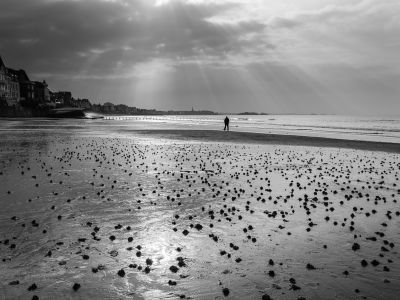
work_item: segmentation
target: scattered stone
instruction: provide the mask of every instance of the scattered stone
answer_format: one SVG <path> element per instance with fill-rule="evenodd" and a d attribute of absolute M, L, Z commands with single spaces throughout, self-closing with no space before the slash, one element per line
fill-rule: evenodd
<path fill-rule="evenodd" d="M 171 272 L 176 273 L 177 273 L 179 269 L 177 266 L 171 265 L 173 266 L 169 266 L 171 267 L 169 268 Z"/>
<path fill-rule="evenodd" d="M 352 250 L 355 251 L 359 250 L 360 249 L 360 245 L 358 243 L 354 243 L 352 247 Z"/>
<path fill-rule="evenodd" d="M 125 271 L 122 269 L 121 269 L 117 272 L 118 276 L 123 277 L 125 276 Z"/>
<path fill-rule="evenodd" d="M 177 284 L 177 282 L 175 281 L 169 280 L 168 283 L 170 286 L 176 286 Z"/>
<path fill-rule="evenodd" d="M 223 290 L 222 291 L 224 296 L 228 296 L 230 292 L 228 288 L 223 288 Z"/>
<path fill-rule="evenodd" d="M 369 264 L 368 263 L 364 258 L 361 262 L 361 264 L 364 268 L 365 267 Z"/>
<path fill-rule="evenodd" d="M 309 270 L 315 270 L 316 269 L 312 264 L 308 263 L 307 262 L 306 268 Z"/>

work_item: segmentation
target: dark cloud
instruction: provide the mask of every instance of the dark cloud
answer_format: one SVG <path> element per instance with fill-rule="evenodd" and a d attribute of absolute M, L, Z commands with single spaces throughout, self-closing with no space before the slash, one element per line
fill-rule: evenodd
<path fill-rule="evenodd" d="M 147 1 L 97 1 L 93 0 L 77 1 L 38 1 L 6 0 L 2 4 L 3 8 L 0 21 L 0 51 L 6 59 L 14 65 L 27 68 L 33 73 L 60 74 L 71 74 L 83 72 L 97 76 L 123 70 L 124 66 L 130 69 L 134 64 L 155 58 L 188 58 L 200 55 L 214 56 L 241 50 L 240 37 L 244 34 L 263 30 L 263 25 L 256 22 L 245 22 L 234 24 L 217 25 L 210 22 L 207 19 L 236 6 L 236 4 L 193 4 L 175 1 L 156 7 Z"/>

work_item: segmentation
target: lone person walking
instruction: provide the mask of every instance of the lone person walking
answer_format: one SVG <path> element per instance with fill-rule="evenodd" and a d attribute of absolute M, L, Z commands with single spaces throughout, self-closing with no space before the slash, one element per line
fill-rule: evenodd
<path fill-rule="evenodd" d="M 225 117 L 224 122 L 225 126 L 224 127 L 224 132 L 225 130 L 229 131 L 229 119 L 226 115 L 226 119 Z"/>

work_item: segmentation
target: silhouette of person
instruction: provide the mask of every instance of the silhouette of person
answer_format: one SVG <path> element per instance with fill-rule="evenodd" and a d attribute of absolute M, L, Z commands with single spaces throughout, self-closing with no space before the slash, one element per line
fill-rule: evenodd
<path fill-rule="evenodd" d="M 224 122 L 225 126 L 224 127 L 224 132 L 225 130 L 229 131 L 229 119 L 226 115 L 226 119 L 225 117 Z"/>

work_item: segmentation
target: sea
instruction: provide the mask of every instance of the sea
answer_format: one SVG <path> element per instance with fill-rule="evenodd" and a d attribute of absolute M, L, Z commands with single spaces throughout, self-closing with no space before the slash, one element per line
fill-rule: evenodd
<path fill-rule="evenodd" d="M 271 134 L 300 135 L 370 141 L 400 143 L 400 115 L 394 116 L 355 116 L 333 115 L 230 115 L 230 130 L 237 131 L 262 133 Z M 223 120 L 225 115 L 181 115 L 179 116 L 108 116 L 104 117 L 104 124 L 112 126 L 127 126 L 136 129 L 204 129 L 221 130 L 224 126 Z"/>
<path fill-rule="evenodd" d="M 234 131 L 286 135 L 309 136 L 366 141 L 400 143 L 400 115 L 388 116 L 357 116 L 335 115 L 227 115 L 230 119 L 230 131 Z M 136 116 L 102 115 L 88 112 L 85 119 L 46 119 L 42 118 L 22 119 L 14 119 L 0 118 L 0 130 L 4 133 L 8 131 L 33 130 L 50 131 L 59 130 L 61 135 L 63 128 L 72 128 L 77 131 L 97 132 L 113 132 L 117 133 L 121 130 L 171 129 L 196 130 L 223 130 L 225 115 L 171 115 L 149 116 Z"/>

